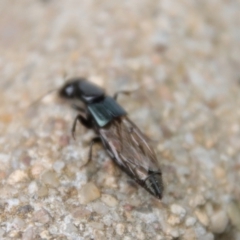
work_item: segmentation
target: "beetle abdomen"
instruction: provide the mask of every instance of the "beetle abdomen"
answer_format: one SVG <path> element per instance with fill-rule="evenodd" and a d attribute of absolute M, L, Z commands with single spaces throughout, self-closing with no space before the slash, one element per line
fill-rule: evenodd
<path fill-rule="evenodd" d="M 151 172 L 149 176 L 144 182 L 144 186 L 146 190 L 147 190 L 153 195 L 160 199 L 162 198 L 163 189 L 162 178 L 161 173 L 157 172 Z"/>

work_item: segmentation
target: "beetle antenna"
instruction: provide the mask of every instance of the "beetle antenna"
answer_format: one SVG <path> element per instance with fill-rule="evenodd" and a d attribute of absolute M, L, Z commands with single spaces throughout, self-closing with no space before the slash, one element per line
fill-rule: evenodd
<path fill-rule="evenodd" d="M 52 89 L 50 90 L 43 95 L 38 98 L 32 102 L 29 106 L 29 108 L 33 107 L 34 106 L 40 101 L 44 99 L 45 97 L 54 92 L 58 90 L 59 89 Z"/>

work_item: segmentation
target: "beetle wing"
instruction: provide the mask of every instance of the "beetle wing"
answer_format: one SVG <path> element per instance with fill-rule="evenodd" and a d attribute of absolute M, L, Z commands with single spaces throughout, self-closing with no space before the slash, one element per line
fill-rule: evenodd
<path fill-rule="evenodd" d="M 115 118 L 118 117 L 125 115 L 126 115 L 126 111 L 111 97 L 106 96 L 101 102 L 94 102 L 90 104 L 87 106 L 88 110 L 91 114 L 100 128 L 106 125 Z"/>
<path fill-rule="evenodd" d="M 99 129 L 99 134 L 106 149 L 113 160 L 129 175 L 133 178 L 141 185 L 154 195 L 158 195 L 159 199 L 161 194 L 162 193 L 154 193 L 157 191 L 162 191 L 163 188 L 162 183 L 160 167 L 159 167 L 156 156 L 153 150 L 142 133 L 133 122 L 126 117 L 120 117 L 122 118 L 114 119 L 108 126 Z M 157 189 L 150 189 L 155 183 Z M 146 185 L 148 179 L 152 180 L 147 184 L 151 186 Z"/>

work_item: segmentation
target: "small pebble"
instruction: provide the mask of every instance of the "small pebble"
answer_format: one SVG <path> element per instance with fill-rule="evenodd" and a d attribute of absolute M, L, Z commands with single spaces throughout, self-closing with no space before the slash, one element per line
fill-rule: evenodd
<path fill-rule="evenodd" d="M 109 214 L 108 214 L 104 216 L 102 221 L 103 221 L 104 224 L 109 227 L 112 226 L 113 222 L 112 216 Z"/>
<path fill-rule="evenodd" d="M 198 209 L 196 210 L 194 211 L 196 212 L 194 212 L 200 222 L 205 226 L 209 226 L 209 219 L 206 213 L 207 212 L 202 211 Z"/>
<path fill-rule="evenodd" d="M 90 211 L 83 206 L 77 208 L 75 208 L 72 210 L 72 214 L 74 218 L 78 219 L 82 219 L 87 218 L 91 215 L 91 211 Z"/>
<path fill-rule="evenodd" d="M 99 189 L 92 183 L 90 182 L 86 184 L 82 186 L 82 187 L 79 192 L 78 196 L 79 198 L 79 202 L 82 204 L 86 204 L 95 200 L 99 198 L 100 197 L 100 193 Z"/>
<path fill-rule="evenodd" d="M 112 196 L 107 194 L 102 194 L 101 201 L 102 199 L 102 203 L 103 202 L 110 207 L 114 207 L 118 204 L 118 200 Z"/>
<path fill-rule="evenodd" d="M 38 222 L 44 224 L 48 223 L 49 221 L 50 223 L 51 218 L 49 214 L 46 210 L 42 208 L 43 209 L 41 209 L 37 211 L 33 214 L 33 221 Z"/>
<path fill-rule="evenodd" d="M 9 210 L 13 208 L 14 207 L 18 206 L 20 203 L 19 199 L 13 198 L 9 198 L 11 199 L 7 199 L 7 209 Z"/>
<path fill-rule="evenodd" d="M 37 181 L 33 181 L 29 184 L 28 189 L 29 194 L 33 194 L 37 192 L 38 190 L 38 186 L 36 182 Z"/>
<path fill-rule="evenodd" d="M 213 214 L 210 218 L 210 229 L 213 233 L 218 234 L 223 233 L 225 230 L 227 226 L 228 222 L 228 217 L 224 210 L 220 211 L 213 213 Z"/>
<path fill-rule="evenodd" d="M 48 230 L 44 230 L 39 234 L 41 238 L 39 239 L 43 239 L 46 240 L 44 239 L 49 240 L 51 239 L 51 237 Z"/>
<path fill-rule="evenodd" d="M 189 206 L 195 207 L 204 205 L 206 203 L 206 199 L 201 195 L 197 195 L 195 196 L 191 199 L 189 204 L 191 205 Z"/>
<path fill-rule="evenodd" d="M 125 225 L 121 223 L 119 223 L 116 225 L 116 229 L 115 229 L 117 234 L 121 236 L 124 234 L 125 230 Z"/>
<path fill-rule="evenodd" d="M 112 176 L 108 176 L 108 178 L 107 176 L 104 182 L 104 185 L 110 188 L 117 188 L 118 186 L 116 177 Z"/>
<path fill-rule="evenodd" d="M 182 207 L 181 206 L 176 204 L 172 204 L 170 208 L 172 213 L 180 217 L 181 219 L 185 217 L 186 213 L 186 210 Z"/>
<path fill-rule="evenodd" d="M 59 185 L 59 181 L 57 177 L 57 174 L 53 171 L 49 170 L 49 171 L 44 172 L 41 177 L 42 183 L 43 183 L 52 187 L 57 187 Z"/>
<path fill-rule="evenodd" d="M 196 222 L 196 218 L 192 217 L 188 217 L 186 220 L 185 224 L 188 228 L 189 227 L 193 226 Z"/>
<path fill-rule="evenodd" d="M 196 224 L 194 228 L 195 230 L 197 240 L 198 239 L 201 237 L 205 236 L 206 234 L 206 228 L 202 226 L 202 225 L 198 223 L 199 224 Z"/>
<path fill-rule="evenodd" d="M 12 172 L 8 178 L 7 183 L 11 185 L 12 185 L 22 182 L 26 181 L 28 178 L 27 172 L 26 174 L 23 170 L 14 170 L 16 171 Z"/>
<path fill-rule="evenodd" d="M 46 186 L 43 186 L 39 187 L 38 193 L 38 197 L 46 197 L 48 194 L 48 188 Z"/>
<path fill-rule="evenodd" d="M 167 221 L 170 225 L 174 226 L 180 223 L 181 221 L 182 220 L 178 217 L 174 215 L 170 215 L 167 220 Z"/>
<path fill-rule="evenodd" d="M 92 210 L 97 213 L 103 215 L 107 214 L 109 210 L 109 207 L 105 206 L 107 205 L 102 202 L 98 201 L 97 202 L 93 202 L 91 206 L 92 206 Z"/>
<path fill-rule="evenodd" d="M 71 223 L 68 223 L 66 226 L 66 232 L 71 233 L 77 233 L 78 230 L 77 229 L 75 225 Z"/>
<path fill-rule="evenodd" d="M 65 166 L 65 163 L 62 161 L 57 161 L 53 164 L 53 168 L 56 172 L 60 173 Z"/>
<path fill-rule="evenodd" d="M 40 178 L 39 177 L 43 172 L 45 169 L 42 165 L 38 164 L 36 164 L 32 166 L 31 170 L 31 174 L 34 179 Z"/>

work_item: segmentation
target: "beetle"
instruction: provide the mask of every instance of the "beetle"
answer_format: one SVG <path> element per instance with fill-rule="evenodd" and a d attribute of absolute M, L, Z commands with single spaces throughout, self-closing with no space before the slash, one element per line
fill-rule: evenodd
<path fill-rule="evenodd" d="M 76 102 L 72 107 L 79 112 L 74 121 L 72 127 L 72 132 L 73 138 L 75 133 L 76 125 L 78 121 L 87 128 L 94 130 L 97 136 L 91 142 L 89 154 L 89 160 L 91 159 L 92 153 L 92 147 L 95 142 L 101 142 L 107 152 L 111 158 L 117 165 L 140 185 L 146 189 L 151 194 L 161 200 L 163 192 L 163 187 L 162 174 L 154 151 L 150 145 L 147 139 L 137 126 L 128 118 L 127 113 L 116 101 L 119 93 L 129 93 L 127 92 L 117 92 L 113 97 L 106 95 L 103 89 L 81 77 L 77 77 L 67 81 L 58 92 L 60 98 Z M 79 103 L 83 103 L 83 107 L 79 106 Z"/>

